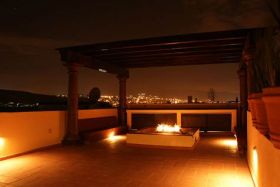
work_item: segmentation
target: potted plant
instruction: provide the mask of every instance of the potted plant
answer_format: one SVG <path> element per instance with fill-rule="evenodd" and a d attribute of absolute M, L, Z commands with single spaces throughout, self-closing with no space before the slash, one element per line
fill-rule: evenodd
<path fill-rule="evenodd" d="M 249 93 L 250 93 L 248 98 L 249 106 L 252 116 L 253 124 L 262 135 L 268 136 L 269 129 L 268 126 L 266 116 L 266 112 L 263 100 L 262 99 L 262 88 L 267 87 L 268 85 L 267 77 L 265 75 L 265 68 L 263 68 L 265 65 L 265 45 L 265 41 L 264 37 L 265 31 L 264 29 L 258 29 L 254 34 L 254 38 L 256 49 L 255 54 L 255 58 L 253 58 L 252 64 L 247 64 L 249 67 L 249 75 L 253 81 L 251 83 L 249 87 Z"/>
<path fill-rule="evenodd" d="M 268 29 L 266 35 L 266 50 L 265 54 L 266 60 L 266 65 L 265 67 L 266 71 L 266 75 L 269 81 L 269 86 L 263 89 L 263 99 L 267 113 L 267 119 L 269 127 L 269 132 L 271 141 L 275 147 L 280 149 L 280 31 L 279 27 L 277 28 Z"/>

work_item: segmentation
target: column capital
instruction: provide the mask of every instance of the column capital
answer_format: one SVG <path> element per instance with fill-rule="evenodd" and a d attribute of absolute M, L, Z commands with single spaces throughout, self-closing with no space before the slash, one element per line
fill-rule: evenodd
<path fill-rule="evenodd" d="M 238 68 L 237 72 L 240 77 L 242 76 L 246 76 L 247 71 L 246 73 L 247 69 L 247 65 L 243 63 L 240 63 L 239 70 Z"/>
<path fill-rule="evenodd" d="M 246 64 L 248 66 L 251 62 L 252 64 L 252 62 L 254 58 L 255 50 L 253 47 L 249 47 L 245 49 L 244 49 L 242 53 L 242 62 Z"/>
<path fill-rule="evenodd" d="M 129 73 L 127 70 L 125 73 L 117 74 L 117 78 L 120 80 L 125 80 L 129 78 Z"/>
<path fill-rule="evenodd" d="M 80 64 L 72 62 L 67 63 L 65 64 L 69 72 L 77 72 L 80 66 Z"/>

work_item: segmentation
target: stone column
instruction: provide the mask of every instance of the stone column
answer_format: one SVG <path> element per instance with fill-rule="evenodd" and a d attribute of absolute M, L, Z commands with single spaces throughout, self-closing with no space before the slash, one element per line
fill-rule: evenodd
<path fill-rule="evenodd" d="M 116 77 L 119 79 L 119 104 L 118 113 L 119 125 L 120 125 L 123 132 L 125 132 L 127 130 L 126 115 L 127 100 L 126 99 L 126 81 L 128 78 L 128 74 L 120 74 Z"/>
<path fill-rule="evenodd" d="M 248 107 L 247 100 L 248 96 L 247 81 L 247 69 L 246 64 L 242 63 L 241 64 L 240 68 L 238 72 L 240 81 L 240 97 L 239 114 L 239 118 L 238 122 L 237 131 L 238 149 L 240 154 L 244 156 L 246 155 L 247 147 L 247 111 Z"/>
<path fill-rule="evenodd" d="M 78 97 L 79 99 L 78 90 L 78 69 L 79 65 L 75 63 L 69 63 L 68 65 L 67 63 L 68 73 L 68 94 L 67 113 L 67 123 L 65 131 L 65 136 L 63 142 L 64 143 L 69 144 L 73 144 L 78 142 L 79 140 L 78 121 Z"/>

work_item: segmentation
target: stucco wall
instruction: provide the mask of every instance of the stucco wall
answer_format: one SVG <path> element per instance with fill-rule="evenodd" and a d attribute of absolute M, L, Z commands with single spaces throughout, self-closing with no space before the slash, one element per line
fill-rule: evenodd
<path fill-rule="evenodd" d="M 4 112 L 0 113 L 0 158 L 14 155 L 19 154 L 40 148 L 57 144 L 60 144 L 62 139 L 64 135 L 64 130 L 66 115 L 66 111 L 42 111 L 38 112 Z M 79 110 L 79 118 L 89 118 L 98 117 L 113 116 L 117 116 L 117 109 L 99 109 L 95 110 Z"/>
<path fill-rule="evenodd" d="M 114 109 L 103 109 L 87 110 L 79 110 L 78 117 L 79 115 L 79 119 L 93 118 L 98 117 L 115 116 L 117 117 L 118 116 L 118 112 L 116 108 L 112 108 Z"/>
<path fill-rule="evenodd" d="M 255 127 L 253 127 L 250 113 L 248 113 L 248 156 L 247 154 L 249 167 L 253 178 L 256 185 L 256 187 L 280 187 L 280 171 L 279 173 L 280 165 L 280 150 L 275 148 L 271 142 L 264 136 L 257 131 Z M 255 151 L 253 150 L 255 146 Z"/>

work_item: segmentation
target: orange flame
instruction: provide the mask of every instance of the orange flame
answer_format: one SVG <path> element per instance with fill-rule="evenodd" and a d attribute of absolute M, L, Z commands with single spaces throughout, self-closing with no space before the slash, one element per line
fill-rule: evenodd
<path fill-rule="evenodd" d="M 165 124 L 158 124 L 158 125 L 156 129 L 157 132 L 180 132 L 180 126 L 175 124 L 174 126 Z"/>

